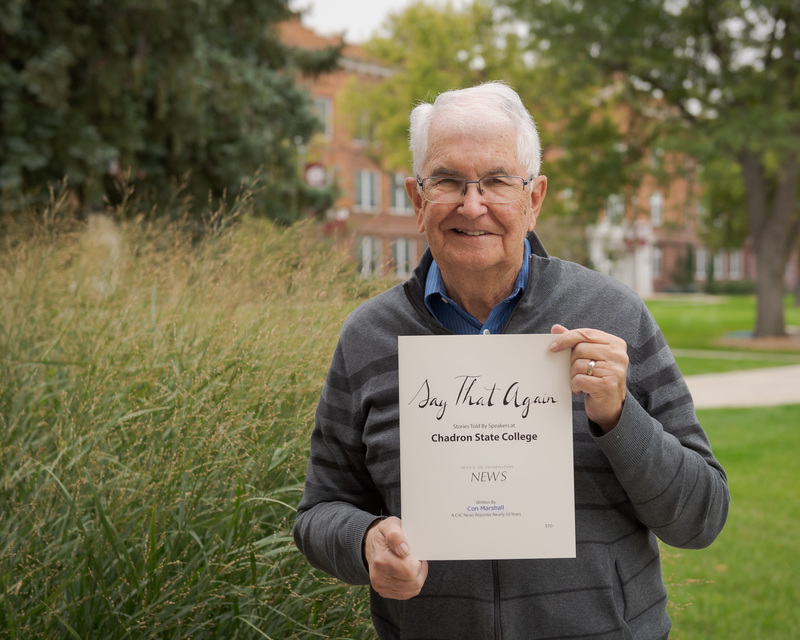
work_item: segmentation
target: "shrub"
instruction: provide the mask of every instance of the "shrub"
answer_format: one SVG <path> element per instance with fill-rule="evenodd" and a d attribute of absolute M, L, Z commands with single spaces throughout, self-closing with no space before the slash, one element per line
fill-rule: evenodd
<path fill-rule="evenodd" d="M 730 295 L 752 295 L 756 293 L 757 287 L 756 283 L 750 280 L 726 281 L 712 280 L 705 285 L 705 292 L 709 294 Z"/>

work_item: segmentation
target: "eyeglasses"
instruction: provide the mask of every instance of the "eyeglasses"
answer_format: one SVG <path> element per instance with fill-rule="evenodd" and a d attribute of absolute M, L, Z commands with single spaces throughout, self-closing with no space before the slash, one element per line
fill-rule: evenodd
<path fill-rule="evenodd" d="M 492 175 L 476 180 L 470 181 L 463 178 L 448 176 L 432 176 L 421 179 L 417 176 L 417 183 L 421 190 L 423 196 L 427 201 L 437 204 L 454 204 L 460 202 L 466 195 L 469 184 L 476 184 L 479 193 L 486 202 L 496 204 L 512 203 L 522 198 L 525 186 L 532 181 L 518 176 Z"/>

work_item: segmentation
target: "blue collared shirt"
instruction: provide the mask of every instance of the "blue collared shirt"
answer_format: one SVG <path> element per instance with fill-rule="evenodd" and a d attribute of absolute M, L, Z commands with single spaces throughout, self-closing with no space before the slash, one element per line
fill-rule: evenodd
<path fill-rule="evenodd" d="M 472 315 L 464 310 L 447 295 L 441 272 L 435 260 L 431 264 L 426 280 L 425 289 L 425 303 L 428 309 L 441 324 L 455 334 L 464 335 L 491 334 L 500 333 L 521 297 L 528 279 L 529 267 L 529 258 L 531 254 L 531 247 L 527 237 L 524 242 L 524 253 L 522 265 L 515 282 L 514 287 L 510 295 L 492 309 L 486 321 L 483 325 Z"/>

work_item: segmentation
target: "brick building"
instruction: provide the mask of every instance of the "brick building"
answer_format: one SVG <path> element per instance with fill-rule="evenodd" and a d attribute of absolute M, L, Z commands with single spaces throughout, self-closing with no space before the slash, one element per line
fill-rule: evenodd
<path fill-rule="evenodd" d="M 305 153 L 308 165 L 324 168 L 327 183 L 336 185 L 340 193 L 326 227 L 331 231 L 335 231 L 351 243 L 363 276 L 382 275 L 406 278 L 416 265 L 426 246 L 425 236 L 418 231 L 412 206 L 404 187 L 405 178 L 411 175 L 408 168 L 386 173 L 369 154 L 366 143 L 353 130 L 353 118 L 343 109 L 343 93 L 350 82 L 367 83 L 378 82 L 392 71 L 366 59 L 363 48 L 348 44 L 343 50 L 339 70 L 305 82 L 315 102 L 318 113 L 324 124 L 324 133 L 310 143 Z M 308 49 L 322 48 L 341 43 L 340 39 L 320 36 L 294 20 L 282 24 L 282 38 L 287 44 Z"/>
<path fill-rule="evenodd" d="M 694 161 L 682 158 L 680 170 L 671 167 L 671 180 L 665 185 L 648 176 L 628 193 L 610 197 L 605 210 L 600 213 L 597 224 L 587 229 L 590 259 L 594 268 L 617 278 L 629 285 L 644 297 L 660 292 L 679 291 L 702 291 L 707 289 L 709 278 L 713 278 L 721 290 L 745 291 L 753 287 L 756 276 L 756 261 L 749 238 L 741 248 L 714 251 L 704 246 L 701 236 L 703 212 L 697 178 L 697 167 Z M 789 262 L 784 277 L 784 285 L 788 292 L 799 286 L 800 264 L 796 253 Z"/>
<path fill-rule="evenodd" d="M 671 179 L 668 184 L 661 183 L 651 176 L 647 176 L 636 186 L 608 198 L 605 210 L 600 212 L 597 223 L 587 229 L 590 259 L 594 268 L 620 279 L 645 297 L 661 291 L 680 288 L 689 289 L 697 287 L 696 280 L 706 279 L 707 270 L 698 266 L 707 264 L 698 237 L 698 189 L 696 181 L 696 168 L 692 162 L 683 162 L 681 170 L 671 167 Z M 657 152 L 651 154 L 653 164 L 664 161 Z"/>

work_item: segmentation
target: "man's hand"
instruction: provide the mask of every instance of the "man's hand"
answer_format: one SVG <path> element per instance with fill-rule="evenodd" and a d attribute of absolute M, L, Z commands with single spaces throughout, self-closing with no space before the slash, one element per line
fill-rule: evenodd
<path fill-rule="evenodd" d="M 428 571 L 428 562 L 411 558 L 408 540 L 403 532 L 400 519 L 393 517 L 374 522 L 367 531 L 365 539 L 365 554 L 369 569 L 371 585 L 382 597 L 401 600 L 409 599 L 419 594 L 426 579 Z"/>
<path fill-rule="evenodd" d="M 628 364 L 627 345 L 622 339 L 602 331 L 591 329 L 583 329 L 569 330 L 561 325 L 556 324 L 551 329 L 551 334 L 558 336 L 550 346 L 551 351 L 556 352 L 571 348 L 571 389 L 574 394 L 584 393 L 587 416 L 607 434 L 615 427 L 621 414 L 626 395 L 626 380 Z"/>

